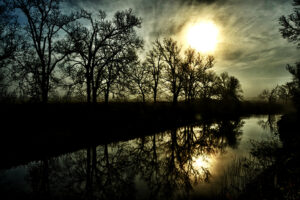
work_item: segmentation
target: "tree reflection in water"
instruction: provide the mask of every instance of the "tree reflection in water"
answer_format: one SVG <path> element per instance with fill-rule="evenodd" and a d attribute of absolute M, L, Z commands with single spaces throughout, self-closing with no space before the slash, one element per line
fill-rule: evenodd
<path fill-rule="evenodd" d="M 268 118 L 265 120 L 261 120 L 257 123 L 264 129 L 269 129 L 271 133 L 276 133 L 277 131 L 277 122 L 279 119 L 279 115 L 268 115 Z"/>
<path fill-rule="evenodd" d="M 208 182 L 211 176 L 210 167 L 211 165 L 210 160 L 215 154 L 224 152 L 226 146 L 237 147 L 241 133 L 241 128 L 243 124 L 239 119 L 235 121 L 221 121 L 217 123 L 210 123 L 187 126 L 170 130 L 163 133 L 139 138 L 126 142 L 121 142 L 89 147 L 83 150 L 56 158 L 47 159 L 30 165 L 27 180 L 31 185 L 33 196 L 38 198 L 51 199 L 63 198 L 74 199 L 122 199 L 126 198 L 135 199 L 170 199 L 187 198 L 191 197 L 194 186 L 202 182 Z"/>

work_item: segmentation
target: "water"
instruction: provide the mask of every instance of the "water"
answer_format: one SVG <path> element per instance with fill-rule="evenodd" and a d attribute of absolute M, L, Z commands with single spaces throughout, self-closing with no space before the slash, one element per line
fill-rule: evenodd
<path fill-rule="evenodd" d="M 280 116 L 255 116 L 234 121 L 222 120 L 214 123 L 200 124 L 177 128 L 161 133 L 132 140 L 92 147 L 57 157 L 32 162 L 25 166 L 20 166 L 7 170 L 0 171 L 0 190 L 2 195 L 12 198 L 22 197 L 29 197 L 33 199 L 45 198 L 52 199 L 122 199 L 126 198 L 135 199 L 172 199 L 215 198 L 221 195 L 229 195 L 234 196 L 245 184 L 253 174 L 246 172 L 241 166 L 245 165 L 244 158 L 248 159 L 252 147 L 250 141 L 277 140 L 276 131 L 276 122 Z M 231 175 L 233 170 L 235 174 Z M 233 188 L 232 185 L 238 188 Z"/>

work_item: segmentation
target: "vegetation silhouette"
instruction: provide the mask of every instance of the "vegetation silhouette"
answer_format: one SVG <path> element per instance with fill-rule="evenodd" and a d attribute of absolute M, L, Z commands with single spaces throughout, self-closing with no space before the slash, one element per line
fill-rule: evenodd
<path fill-rule="evenodd" d="M 56 67 L 66 58 L 69 52 L 62 53 L 57 51 L 59 42 L 56 38 L 66 26 L 80 17 L 74 13 L 66 15 L 61 12 L 60 5 L 60 1 L 50 0 L 52 1 L 40 1 L 20 0 L 12 1 L 10 5 L 14 8 L 17 9 L 23 13 L 27 22 L 25 26 L 22 30 L 22 34 L 29 39 L 24 50 L 21 51 L 19 55 L 15 58 L 14 67 L 17 80 L 22 81 L 23 87 L 30 87 L 29 91 L 32 97 L 44 103 L 48 103 L 48 96 L 50 91 L 55 88 L 55 83 L 60 81 L 54 76 Z"/>
<path fill-rule="evenodd" d="M 300 45 L 300 31 L 299 23 L 300 19 L 299 12 L 300 1 L 298 0 L 294 0 L 294 12 L 286 17 L 287 16 L 284 16 L 280 17 L 279 22 L 281 26 L 280 31 L 282 35 L 283 38 L 287 39 L 287 40 L 296 44 L 299 49 Z M 300 64 L 298 61 L 295 66 L 287 65 L 287 69 L 293 76 L 293 81 L 289 83 L 291 88 L 291 92 L 292 98 L 297 109 L 299 112 L 300 104 Z"/>
<path fill-rule="evenodd" d="M 112 20 L 108 22 L 105 12 L 100 10 L 97 16 L 95 16 L 87 11 L 81 9 L 81 19 L 85 21 L 67 27 L 67 31 L 68 35 L 64 42 L 60 43 L 60 52 L 72 52 L 66 61 L 67 63 L 66 73 L 70 74 L 74 85 L 79 82 L 80 88 L 85 87 L 86 91 L 87 103 L 91 102 L 96 103 L 100 92 L 104 92 L 105 102 L 108 103 L 108 99 L 114 83 L 121 80 L 117 79 L 120 75 L 124 76 L 127 71 L 129 66 L 137 60 L 136 49 L 141 48 L 142 46 L 142 41 L 135 33 L 134 28 L 141 26 L 141 20 L 132 14 L 132 10 L 128 10 L 116 12 Z M 122 81 L 125 82 L 126 77 L 122 77 Z M 85 82 L 85 86 L 81 85 Z M 122 82 L 117 84 L 123 84 Z"/>
<path fill-rule="evenodd" d="M 203 100 L 208 102 L 217 100 L 228 101 L 228 105 L 235 104 L 242 100 L 241 87 L 238 79 L 225 73 L 218 76 L 211 70 L 216 60 L 213 56 L 202 56 L 193 49 L 186 49 L 183 56 L 181 45 L 171 38 L 158 39 L 154 42 L 151 50 L 147 52 L 144 59 L 139 58 L 138 52 L 143 46 L 143 40 L 136 33 L 136 29 L 141 27 L 141 19 L 135 16 L 132 10 L 117 11 L 111 20 L 107 19 L 105 12 L 100 10 L 97 14 L 84 10 L 65 14 L 60 5 L 61 0 L 40 0 L 36 1 L 22 0 L 13 1 L 3 1 L 1 5 L 1 13 L 15 17 L 15 12 L 20 11 L 24 14 L 26 20 L 22 21 L 13 20 L 3 21 L 3 25 L 8 31 L 13 24 L 20 34 L 12 36 L 14 43 L 10 50 L 2 50 L 11 56 L 3 56 L 1 63 L 10 74 L 2 80 L 1 89 L 7 92 L 2 94 L 10 97 L 11 102 L 26 103 L 31 102 L 36 103 L 61 102 L 70 103 L 78 101 L 96 104 L 99 100 L 108 103 L 110 97 L 115 101 L 124 100 L 128 101 L 133 100 L 140 94 L 144 103 L 148 100 L 148 96 L 153 96 L 153 102 L 170 100 L 175 105 L 179 101 L 193 102 Z M 3 34 L 9 32 L 4 30 Z"/>
<path fill-rule="evenodd" d="M 153 102 L 155 103 L 157 102 L 158 90 L 161 83 L 162 75 L 162 69 L 166 68 L 163 62 L 163 58 L 162 55 L 159 50 L 159 47 L 157 46 L 159 42 L 157 40 L 156 42 L 153 46 L 152 50 L 149 51 L 147 55 L 146 62 L 147 70 L 150 74 L 150 81 L 149 79 L 150 87 L 153 92 Z"/>
<path fill-rule="evenodd" d="M 287 95 L 291 96 L 295 109 L 294 111 L 283 115 L 277 123 L 278 128 L 274 129 L 274 121 L 271 117 L 265 122 L 259 122 L 264 127 L 269 126 L 271 130 L 278 134 L 281 141 L 270 141 L 259 143 L 254 143 L 254 148 L 251 154 L 257 159 L 264 170 L 243 189 L 245 189 L 238 199 L 300 199 L 299 191 L 300 181 L 299 177 L 300 171 L 298 163 L 300 156 L 298 145 L 300 140 L 299 135 L 299 128 L 300 118 L 299 113 L 300 75 L 300 66 L 298 61 L 295 66 L 287 65 L 287 70 L 293 75 L 293 80 L 282 86 L 277 86 L 270 92 L 266 90 L 261 94 L 262 97 L 268 99 L 268 101 L 275 101 L 282 96 L 285 100 Z M 294 0 L 294 13 L 287 16 L 283 16 L 278 19 L 281 26 L 280 31 L 283 37 L 289 41 L 295 43 L 299 46 L 299 10 L 300 0 Z"/>
<path fill-rule="evenodd" d="M 270 114 L 286 112 L 292 110 L 287 106 L 292 101 L 297 112 L 284 115 L 278 123 L 278 133 L 282 143 L 282 147 L 273 141 L 265 143 L 253 143 L 252 155 L 254 160 L 237 160 L 225 179 L 230 178 L 231 172 L 246 173 L 251 180 L 250 184 L 233 180 L 225 183 L 218 197 L 226 199 L 229 190 L 239 199 L 253 198 L 253 194 L 262 199 L 273 199 L 276 194 L 280 198 L 299 198 L 299 177 L 299 168 L 296 164 L 300 154 L 297 146 L 299 141 L 300 73 L 300 64 L 287 65 L 287 70 L 294 76 L 292 81 L 261 93 L 260 97 L 262 101 L 244 101 L 242 87 L 238 79 L 225 72 L 218 74 L 214 72 L 215 58 L 209 55 L 205 56 L 190 48 L 184 49 L 173 37 L 156 38 L 147 52 L 143 48 L 144 40 L 138 36 L 137 29 L 142 26 L 142 20 L 130 9 L 117 12 L 109 19 L 103 10 L 96 13 L 86 10 L 68 12 L 61 7 L 63 0 L 1 0 L 0 5 L 0 90 L 1 130 L 0 152 L 1 160 L 0 166 L 2 170 L 29 163 L 26 179 L 31 190 L 14 193 L 17 198 L 46 199 L 119 199 L 125 198 L 178 199 L 202 198 L 193 193 L 193 185 L 210 180 L 211 174 L 207 165 L 197 166 L 194 159 L 203 159 L 204 164 L 209 156 L 222 152 L 228 146 L 235 148 L 239 145 L 242 124 L 240 117 L 255 114 L 269 114 L 268 120 L 259 122 L 261 126 L 267 127 L 276 132 L 275 119 Z M 294 0 L 295 11 L 287 17 L 283 16 L 278 20 L 281 26 L 280 31 L 283 37 L 299 45 L 299 0 Z M 0 191 L 7 195 L 14 195 L 13 189 L 1 186 Z M 17 20 L 17 12 L 21 12 L 24 20 Z M 228 182 L 239 190 L 228 187 Z M 250 171 L 244 169 L 245 164 Z"/>

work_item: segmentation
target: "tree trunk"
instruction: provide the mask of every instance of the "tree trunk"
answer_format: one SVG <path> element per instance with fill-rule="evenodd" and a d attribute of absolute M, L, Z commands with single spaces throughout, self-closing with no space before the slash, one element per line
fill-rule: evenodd
<path fill-rule="evenodd" d="M 173 96 L 173 104 L 177 104 L 178 100 L 178 98 L 177 94 L 174 93 Z"/>
<path fill-rule="evenodd" d="M 157 95 L 158 85 L 158 81 L 157 81 L 153 84 L 155 84 L 153 88 L 151 89 L 153 89 L 153 93 L 154 103 L 158 102 L 157 101 Z"/>
<path fill-rule="evenodd" d="M 95 88 L 93 88 L 92 93 L 92 103 L 95 104 L 97 103 L 97 89 Z"/>
<path fill-rule="evenodd" d="M 86 162 L 87 160 L 86 167 L 86 190 L 88 194 L 90 193 L 91 185 L 91 150 L 89 146 L 87 149 L 87 158 Z"/>
<path fill-rule="evenodd" d="M 43 88 L 42 91 L 42 102 L 43 104 L 47 104 L 48 102 L 48 92 L 46 88 Z"/>
<path fill-rule="evenodd" d="M 49 164 L 48 159 L 44 159 L 42 162 L 43 164 L 43 168 L 42 183 L 42 191 L 45 196 L 49 196 Z"/>
<path fill-rule="evenodd" d="M 109 98 L 109 94 L 106 90 L 105 95 L 105 104 L 108 104 Z"/>
<path fill-rule="evenodd" d="M 143 103 L 145 103 L 145 95 L 143 91 L 142 96 Z"/>
<path fill-rule="evenodd" d="M 153 158 L 156 162 L 157 161 L 157 157 L 156 146 L 156 138 L 154 133 L 153 138 L 153 148 L 152 146 L 153 152 Z"/>
<path fill-rule="evenodd" d="M 42 74 L 43 72 L 42 79 L 41 87 L 42 97 L 42 103 L 46 104 L 47 102 L 48 104 L 48 92 L 47 79 L 46 75 L 43 71 Z"/>
<path fill-rule="evenodd" d="M 107 170 L 109 170 L 109 165 L 110 167 L 109 160 L 108 148 L 107 144 L 105 144 L 104 149 L 104 153 L 106 164 Z"/>
<path fill-rule="evenodd" d="M 93 178 L 96 174 L 96 170 L 97 158 L 96 146 L 93 146 L 92 149 L 92 166 L 91 179 L 92 184 L 93 182 Z"/>
<path fill-rule="evenodd" d="M 175 128 L 176 129 L 172 129 L 171 132 L 171 156 L 170 160 L 171 158 L 170 167 L 169 165 L 170 170 L 174 170 L 175 166 L 175 158 L 177 142 L 177 129 Z"/>
<path fill-rule="evenodd" d="M 47 99 L 46 84 L 46 68 L 44 63 L 41 63 L 42 71 L 41 87 L 42 99 L 42 103 L 47 103 Z"/>
<path fill-rule="evenodd" d="M 105 104 L 108 104 L 109 98 L 110 85 L 108 82 L 107 85 L 105 92 Z"/>
<path fill-rule="evenodd" d="M 86 91 L 87 89 L 86 93 L 87 91 L 87 103 L 90 104 L 91 102 L 91 90 L 90 81 L 88 77 L 87 78 L 87 86 Z"/>

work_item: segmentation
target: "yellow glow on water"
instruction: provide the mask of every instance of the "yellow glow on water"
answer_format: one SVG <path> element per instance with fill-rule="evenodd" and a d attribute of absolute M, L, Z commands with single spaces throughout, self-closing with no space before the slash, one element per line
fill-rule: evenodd
<path fill-rule="evenodd" d="M 200 157 L 197 157 L 193 159 L 194 161 L 194 167 L 197 169 L 206 169 L 210 167 L 211 165 L 210 160 L 211 162 L 210 158 L 202 156 L 198 156 Z"/>

